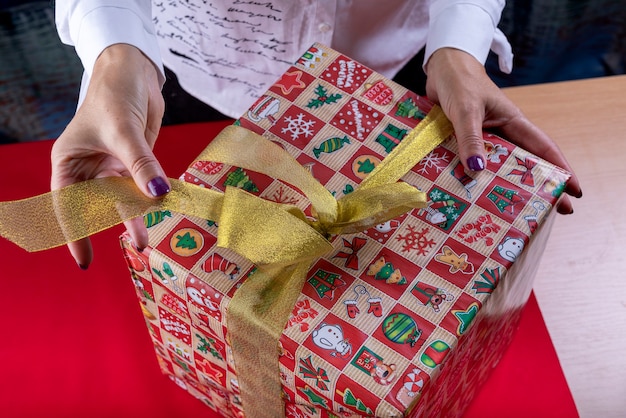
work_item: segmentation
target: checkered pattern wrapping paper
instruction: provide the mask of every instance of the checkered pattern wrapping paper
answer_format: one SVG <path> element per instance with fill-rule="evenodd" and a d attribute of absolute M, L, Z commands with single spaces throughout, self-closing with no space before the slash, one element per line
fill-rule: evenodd
<path fill-rule="evenodd" d="M 383 417 L 460 415 L 510 342 L 532 284 L 533 273 L 551 225 L 542 226 L 563 188 L 568 174 L 497 136 L 485 132 L 486 171 L 466 174 L 456 154 L 456 140 L 449 137 L 401 179 L 425 192 L 429 205 L 357 234 L 331 238 L 335 250 L 312 264 L 305 283 L 277 347 L 287 417 L 377 416 Z M 187 217 L 173 212 L 158 212 L 145 215 L 151 244 L 140 254 L 126 234 L 121 241 L 162 370 L 182 387 L 225 417 L 244 417 L 236 375 L 255 370 L 238 370 L 232 360 L 224 318 L 230 299 L 255 266 L 238 254 L 215 246 L 219 227 L 214 221 Z M 316 43 L 236 122 L 283 147 L 336 197 L 350 193 L 430 110 L 432 103 L 328 47 Z M 180 177 L 187 182 L 222 191 L 228 185 L 239 187 L 266 200 L 299 206 L 309 216 L 310 202 L 297 190 L 268 176 L 212 161 L 197 161 Z"/>

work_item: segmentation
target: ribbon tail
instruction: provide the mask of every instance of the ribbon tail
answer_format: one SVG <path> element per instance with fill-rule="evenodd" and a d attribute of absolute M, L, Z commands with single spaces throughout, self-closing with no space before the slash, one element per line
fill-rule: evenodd
<path fill-rule="evenodd" d="M 378 186 L 394 182 L 398 180 L 404 175 L 422 159 L 443 142 L 453 133 L 453 126 L 439 106 L 435 105 L 424 119 L 411 131 L 410 131 L 400 143 L 359 185 L 360 189 Z"/>
<path fill-rule="evenodd" d="M 207 219 L 216 219 L 221 209 L 222 193 L 200 188 L 171 178 L 172 190 L 164 199 L 157 200 L 146 197 L 138 189 L 131 178 L 119 177 L 109 177 L 81 182 L 50 192 L 27 199 L 0 203 L 0 235 L 30 252 L 45 250 L 63 245 L 89 236 L 151 211 L 162 210 L 169 210 Z"/>
<path fill-rule="evenodd" d="M 235 366 L 247 365 L 237 376 L 241 394 L 242 405 L 248 418 L 272 418 L 284 416 L 284 405 L 282 401 L 281 381 L 275 377 L 280 375 L 279 362 L 279 349 L 278 342 L 304 284 L 309 267 L 309 263 L 303 263 L 285 268 L 258 269 L 243 283 L 228 306 L 227 317 L 228 336 L 232 349 Z M 257 405 L 264 405 L 260 409 Z"/>

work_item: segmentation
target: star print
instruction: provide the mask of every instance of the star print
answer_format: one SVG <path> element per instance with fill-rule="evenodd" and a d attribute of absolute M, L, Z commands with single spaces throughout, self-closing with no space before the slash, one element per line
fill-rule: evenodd
<path fill-rule="evenodd" d="M 303 88 L 307 85 L 301 80 L 302 72 L 300 71 L 296 71 L 292 72 L 287 72 L 282 75 L 275 85 L 280 88 L 283 94 L 286 95 L 290 94 L 295 88 Z"/>
<path fill-rule="evenodd" d="M 211 363 L 204 359 L 196 360 L 196 365 L 200 367 L 197 368 L 202 371 L 208 375 L 216 381 L 219 381 L 224 376 L 222 372 L 218 369 L 213 367 Z"/>

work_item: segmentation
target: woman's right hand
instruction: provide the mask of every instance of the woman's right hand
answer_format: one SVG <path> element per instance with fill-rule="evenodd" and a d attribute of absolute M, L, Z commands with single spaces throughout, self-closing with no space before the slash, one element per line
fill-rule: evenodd
<path fill-rule="evenodd" d="M 130 176 L 145 195 L 155 198 L 169 192 L 170 185 L 162 168 L 152 152 L 161 125 L 164 109 L 164 101 L 160 91 L 159 72 L 152 62 L 138 48 L 125 44 L 115 44 L 104 50 L 96 61 L 85 99 L 72 120 L 54 144 L 51 155 L 52 163 L 51 190 L 89 179 L 113 176 Z M 85 238 L 68 244 L 68 248 L 79 266 L 85 270 L 92 261 L 93 253 L 89 239 Z M 147 231 L 140 217 L 124 223 L 138 248 L 144 248 L 148 243 Z"/>

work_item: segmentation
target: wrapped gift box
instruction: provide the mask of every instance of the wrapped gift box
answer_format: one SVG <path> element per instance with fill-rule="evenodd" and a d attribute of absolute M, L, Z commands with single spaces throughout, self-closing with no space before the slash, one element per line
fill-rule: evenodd
<path fill-rule="evenodd" d="M 163 373 L 223 416 L 262 416 L 265 403 L 246 404 L 239 384 L 244 376 L 273 372 L 280 383 L 286 417 L 375 416 L 460 416 L 509 344 L 530 291 L 535 270 L 549 234 L 552 209 L 570 175 L 493 134 L 484 133 L 487 169 L 477 174 L 466 174 L 456 155 L 456 140 L 450 136 L 401 178 L 426 193 L 427 205 L 357 233 L 331 237 L 333 251 L 311 262 L 303 286 L 276 346 L 266 348 L 277 364 L 235 364 L 227 321 L 229 305 L 240 285 L 254 275 L 257 267 L 236 252 L 216 246 L 220 225 L 213 220 L 199 219 L 164 210 L 145 215 L 151 244 L 140 253 L 126 234 L 121 241 Z M 337 198 L 350 194 L 432 109 L 434 104 L 328 47 L 315 44 L 235 123 L 279 145 Z M 184 181 L 218 191 L 232 185 L 268 201 L 300 207 L 308 217 L 315 213 L 299 189 L 267 175 L 216 161 L 198 160 L 180 177 Z"/>

